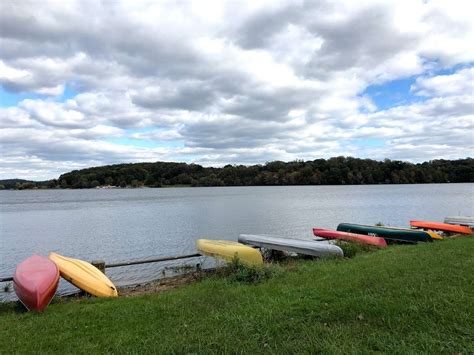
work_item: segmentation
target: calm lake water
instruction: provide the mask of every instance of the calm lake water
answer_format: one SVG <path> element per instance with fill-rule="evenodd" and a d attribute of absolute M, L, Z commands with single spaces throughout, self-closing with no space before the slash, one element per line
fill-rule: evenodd
<path fill-rule="evenodd" d="M 307 239 L 312 238 L 311 228 L 317 226 L 335 229 L 340 221 L 368 224 L 382 223 L 395 226 L 409 226 L 409 219 L 421 219 L 442 221 L 446 215 L 474 215 L 474 184 L 431 184 L 427 185 L 309 186 L 137 189 L 115 189 L 0 191 L 0 277 L 11 276 L 17 264 L 33 253 L 47 255 L 50 251 L 87 260 L 102 259 L 110 263 L 138 259 L 195 253 L 195 241 L 200 238 L 237 240 L 239 233 L 260 233 Z M 164 269 L 174 265 L 184 265 L 184 260 L 170 263 L 151 264 L 110 269 L 106 272 L 118 286 L 142 282 L 160 277 Z M 0 299 L 12 299 L 12 292 L 5 293 L 2 286 L 0 293 Z M 73 289 L 63 281 L 60 288 L 63 292 Z M 198 258 L 187 263 L 209 262 Z"/>

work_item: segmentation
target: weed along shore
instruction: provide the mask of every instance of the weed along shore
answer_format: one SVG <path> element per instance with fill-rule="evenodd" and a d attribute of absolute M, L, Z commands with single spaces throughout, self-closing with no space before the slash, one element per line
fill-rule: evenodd
<path fill-rule="evenodd" d="M 321 260 L 293 260 L 262 267 L 246 267 L 232 264 L 223 271 L 183 281 L 180 287 L 162 292 L 158 288 L 146 292 L 136 292 L 135 296 L 110 299 L 89 298 L 69 299 L 55 299 L 45 313 L 22 312 L 18 303 L 0 303 L 0 331 L 1 353 L 151 353 L 175 352 L 179 353 L 240 352 L 248 353 L 275 352 L 281 353 L 320 352 L 341 353 L 364 352 L 407 353 L 474 353 L 473 305 L 474 235 L 415 245 L 401 245 L 377 251 L 352 250 L 353 258 Z"/>

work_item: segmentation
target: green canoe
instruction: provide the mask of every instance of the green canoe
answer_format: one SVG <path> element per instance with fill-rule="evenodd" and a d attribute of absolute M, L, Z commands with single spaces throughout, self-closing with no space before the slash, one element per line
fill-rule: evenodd
<path fill-rule="evenodd" d="M 432 242 L 433 240 L 429 233 L 424 231 L 391 227 L 376 226 L 368 225 L 363 225 L 347 223 L 342 223 L 338 225 L 337 230 L 340 231 L 355 233 L 369 235 L 385 238 L 387 242 L 417 243 L 418 242 Z"/>

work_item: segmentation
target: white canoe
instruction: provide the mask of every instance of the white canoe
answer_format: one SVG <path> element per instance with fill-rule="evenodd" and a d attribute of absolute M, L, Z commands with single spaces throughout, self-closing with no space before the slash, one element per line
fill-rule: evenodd
<path fill-rule="evenodd" d="M 467 226 L 473 228 L 474 226 L 474 217 L 470 216 L 451 216 L 449 217 L 445 217 L 444 222 L 445 223 L 449 224 L 453 224 Z"/>
<path fill-rule="evenodd" d="M 266 235 L 257 235 L 241 234 L 238 239 L 239 242 L 244 244 L 251 245 L 256 247 L 289 252 L 320 257 L 343 256 L 343 252 L 341 248 L 332 244 L 322 244 L 322 243 L 309 240 L 304 240 L 270 236 Z"/>

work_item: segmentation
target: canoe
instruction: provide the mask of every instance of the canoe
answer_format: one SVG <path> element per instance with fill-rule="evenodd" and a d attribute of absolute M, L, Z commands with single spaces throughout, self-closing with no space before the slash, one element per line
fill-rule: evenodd
<path fill-rule="evenodd" d="M 263 265 L 263 259 L 261 253 L 257 250 L 237 242 L 224 240 L 214 240 L 200 239 L 196 241 L 197 249 L 200 254 L 214 257 L 226 260 L 227 261 L 231 261 L 237 258 L 244 264 L 249 265 Z"/>
<path fill-rule="evenodd" d="M 41 312 L 49 305 L 58 287 L 59 275 L 58 267 L 50 259 L 37 255 L 33 255 L 19 264 L 16 268 L 13 278 L 14 291 L 23 305 L 29 310 Z"/>
<path fill-rule="evenodd" d="M 313 234 L 318 237 L 322 237 L 328 239 L 336 239 L 350 241 L 362 244 L 373 245 L 382 248 L 388 247 L 386 241 L 382 238 L 365 235 L 345 232 L 329 230 L 325 229 L 317 228 L 313 228 Z"/>
<path fill-rule="evenodd" d="M 471 234 L 472 232 L 471 228 L 466 226 L 454 225 L 443 223 L 427 221 L 410 220 L 410 225 L 413 227 L 432 230 L 436 230 L 445 232 L 454 233 L 467 234 Z"/>
<path fill-rule="evenodd" d="M 432 242 L 433 240 L 434 233 L 431 234 L 425 231 L 421 231 L 417 230 L 400 228 L 368 225 L 363 225 L 347 223 L 342 223 L 337 226 L 337 231 L 350 232 L 352 233 L 369 235 L 384 238 L 389 243 L 395 242 L 396 243 L 407 243 L 428 242 Z"/>
<path fill-rule="evenodd" d="M 118 293 L 116 288 L 109 278 L 97 268 L 91 264 L 85 261 L 77 259 L 62 256 L 52 252 L 49 257 L 57 266 L 59 268 L 60 274 L 63 278 L 82 290 L 92 295 L 99 297 L 117 297 Z"/>
<path fill-rule="evenodd" d="M 450 217 L 445 217 L 444 222 L 444 223 L 449 224 L 461 225 L 466 226 L 473 228 L 474 228 L 474 217 L 472 216 L 452 216 Z"/>
<path fill-rule="evenodd" d="M 341 248 L 335 245 L 318 243 L 314 241 L 295 239 L 265 235 L 257 235 L 241 234 L 238 239 L 241 243 L 254 246 L 256 247 L 289 252 L 320 257 L 343 256 L 343 252 Z"/>

